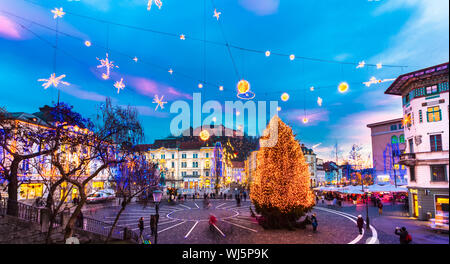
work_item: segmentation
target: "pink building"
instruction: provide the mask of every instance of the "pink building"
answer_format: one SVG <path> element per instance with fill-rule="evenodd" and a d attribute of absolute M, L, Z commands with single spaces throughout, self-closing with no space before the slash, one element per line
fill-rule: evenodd
<path fill-rule="evenodd" d="M 406 180 L 404 177 L 406 173 L 406 169 L 405 166 L 398 163 L 401 154 L 405 149 L 405 139 L 402 122 L 402 118 L 398 118 L 396 119 L 383 121 L 366 125 L 371 129 L 372 152 L 373 164 L 377 178 L 374 178 L 375 182 L 381 183 L 386 182 L 394 183 L 394 175 L 396 176 L 397 184 L 405 184 Z"/>

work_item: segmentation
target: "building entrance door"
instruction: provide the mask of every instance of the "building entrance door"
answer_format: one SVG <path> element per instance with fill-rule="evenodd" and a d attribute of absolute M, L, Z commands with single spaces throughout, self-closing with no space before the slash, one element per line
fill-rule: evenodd
<path fill-rule="evenodd" d="M 417 194 L 413 194 L 413 215 L 414 217 L 418 217 L 419 213 L 418 200 Z"/>

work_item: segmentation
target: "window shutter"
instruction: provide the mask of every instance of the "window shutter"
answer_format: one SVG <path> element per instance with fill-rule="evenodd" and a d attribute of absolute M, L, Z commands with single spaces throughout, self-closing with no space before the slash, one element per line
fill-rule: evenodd
<path fill-rule="evenodd" d="M 404 97 L 402 98 L 403 102 L 403 105 L 407 104 L 406 103 L 406 97 Z"/>

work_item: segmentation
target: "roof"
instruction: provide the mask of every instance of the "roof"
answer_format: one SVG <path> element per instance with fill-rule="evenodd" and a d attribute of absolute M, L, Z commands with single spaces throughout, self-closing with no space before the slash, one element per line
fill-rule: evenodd
<path fill-rule="evenodd" d="M 245 163 L 241 161 L 231 161 L 232 167 L 233 168 L 243 168 L 245 167 Z"/>
<path fill-rule="evenodd" d="M 426 68 L 412 72 L 401 75 L 393 82 L 385 92 L 385 94 L 402 95 L 402 89 L 411 83 L 422 80 L 434 77 L 435 76 L 446 74 L 448 75 L 449 71 L 448 67 L 450 62 L 445 63 Z"/>
<path fill-rule="evenodd" d="M 11 112 L 5 114 L 5 118 L 13 120 L 19 120 L 43 126 L 47 126 L 50 127 L 50 125 L 38 116 L 34 114 L 30 114 L 23 112 Z"/>
<path fill-rule="evenodd" d="M 400 117 L 401 118 L 399 118 L 388 120 L 378 122 L 369 124 L 367 124 L 367 127 L 371 128 L 374 127 L 382 125 L 384 125 L 388 124 L 401 122 L 404 119 Z"/>

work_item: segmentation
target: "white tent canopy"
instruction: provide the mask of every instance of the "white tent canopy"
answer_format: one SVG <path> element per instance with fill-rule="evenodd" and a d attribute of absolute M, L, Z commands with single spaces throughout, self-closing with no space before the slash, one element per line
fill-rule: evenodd
<path fill-rule="evenodd" d="M 348 186 L 343 187 L 327 186 L 314 188 L 314 190 L 321 191 L 327 191 L 344 193 L 349 194 L 364 194 L 364 191 L 362 189 L 361 185 L 353 186 Z M 369 192 L 407 192 L 407 188 L 398 186 L 396 187 L 393 185 L 372 185 L 368 186 L 364 186 L 364 190 L 368 189 Z"/>

